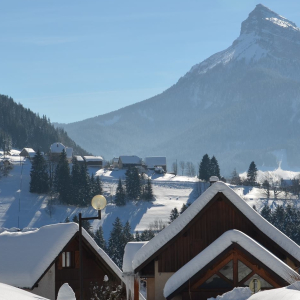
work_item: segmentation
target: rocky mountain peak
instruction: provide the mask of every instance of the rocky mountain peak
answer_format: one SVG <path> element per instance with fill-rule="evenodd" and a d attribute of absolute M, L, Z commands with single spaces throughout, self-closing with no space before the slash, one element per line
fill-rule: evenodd
<path fill-rule="evenodd" d="M 241 35 L 253 33 L 260 34 L 262 30 L 266 30 L 270 32 L 270 33 L 274 33 L 278 34 L 278 30 L 285 31 L 300 32 L 299 28 L 297 28 L 296 24 L 274 12 L 262 4 L 258 4 L 255 8 L 249 15 L 247 19 L 242 23 L 241 30 Z"/>

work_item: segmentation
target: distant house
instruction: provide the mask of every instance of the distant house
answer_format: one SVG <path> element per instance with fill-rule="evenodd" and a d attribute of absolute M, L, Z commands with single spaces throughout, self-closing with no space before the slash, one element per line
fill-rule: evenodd
<path fill-rule="evenodd" d="M 297 272 L 300 266 L 300 247 L 285 235 L 274 227 L 252 208 L 229 187 L 224 183 L 219 181 L 214 183 L 175 220 L 148 242 L 144 244 L 130 243 L 126 245 L 123 263 L 123 276 L 127 277 L 126 282 L 135 281 L 128 290 L 134 300 L 139 299 L 139 278 L 146 278 L 147 300 L 188 300 L 192 299 L 203 300 L 223 294 L 237 287 L 249 286 L 253 278 L 261 284 L 261 290 L 265 290 L 283 287 L 300 280 L 300 276 Z"/>
<path fill-rule="evenodd" d="M 119 168 L 119 158 L 114 157 L 112 161 L 112 167 L 115 168 Z"/>
<path fill-rule="evenodd" d="M 299 184 L 299 179 L 281 179 L 280 186 L 282 188 L 289 188 L 295 186 Z"/>
<path fill-rule="evenodd" d="M 0 282 L 24 289 L 40 296 L 55 300 L 59 289 L 64 283 L 68 283 L 75 293 L 78 300 L 79 298 L 79 237 L 78 224 L 74 223 L 65 223 L 45 226 L 32 231 L 22 232 L 11 232 L 5 231 L 0 234 Z M 91 282 L 96 283 L 101 287 L 105 275 L 107 275 L 110 281 L 117 284 L 123 284 L 121 271 L 108 256 L 96 243 L 88 233 L 83 229 L 83 267 L 84 293 L 85 299 L 90 299 L 89 294 Z"/>
<path fill-rule="evenodd" d="M 72 161 L 73 153 L 73 148 L 67 147 L 65 147 L 62 143 L 56 142 L 51 145 L 50 148 L 49 156 L 52 161 L 56 161 L 58 160 L 60 155 L 63 150 L 66 152 L 67 159 L 70 163 Z"/>
<path fill-rule="evenodd" d="M 19 155 L 23 157 L 25 157 L 31 159 L 36 155 L 36 152 L 31 148 L 23 148 Z"/>
<path fill-rule="evenodd" d="M 118 164 L 120 169 L 126 169 L 130 167 L 137 167 L 142 166 L 142 159 L 137 156 L 133 155 L 131 156 L 120 156 L 119 159 Z"/>
<path fill-rule="evenodd" d="M 100 156 L 83 156 L 83 158 L 87 166 L 94 167 L 102 168 L 103 164 L 103 158 Z"/>
<path fill-rule="evenodd" d="M 74 156 L 74 157 L 77 161 L 79 164 L 80 165 L 84 164 L 85 162 L 82 156 Z"/>
<path fill-rule="evenodd" d="M 145 164 L 149 170 L 155 170 L 155 168 L 160 167 L 162 167 L 165 172 L 167 171 L 166 158 L 167 157 L 146 157 L 145 160 Z"/>

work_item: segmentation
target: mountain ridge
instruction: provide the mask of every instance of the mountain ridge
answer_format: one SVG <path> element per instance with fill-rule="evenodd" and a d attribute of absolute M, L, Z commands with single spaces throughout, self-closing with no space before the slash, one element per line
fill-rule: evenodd
<path fill-rule="evenodd" d="M 169 165 L 176 160 L 199 162 L 203 154 L 216 155 L 222 168 L 228 173 L 235 167 L 243 172 L 254 159 L 258 165 L 273 168 L 278 165 L 278 158 L 272 153 L 283 148 L 287 151 L 289 164 L 300 167 L 300 156 L 296 153 L 299 146 L 299 137 L 295 129 L 299 129 L 300 115 L 300 72 L 300 31 L 293 23 L 261 5 L 257 5 L 242 24 L 240 36 L 226 49 L 211 56 L 207 59 L 191 68 L 178 82 L 162 93 L 151 98 L 107 114 L 63 126 L 73 139 L 94 153 L 101 154 L 108 158 L 125 154 L 134 154 L 142 156 L 157 155 L 167 155 Z M 93 146 L 91 139 L 95 142 Z"/>

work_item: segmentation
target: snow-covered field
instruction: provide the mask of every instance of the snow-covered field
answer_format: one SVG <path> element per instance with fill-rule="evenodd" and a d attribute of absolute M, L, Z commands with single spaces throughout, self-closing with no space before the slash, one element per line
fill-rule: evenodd
<path fill-rule="evenodd" d="M 190 178 L 183 176 L 176 176 L 168 174 L 164 176 L 159 176 L 152 174 L 148 174 L 153 180 L 153 190 L 155 197 L 155 201 L 151 202 L 139 201 L 129 201 L 125 207 L 118 207 L 111 203 L 116 190 L 117 184 L 119 178 L 125 178 L 125 170 L 113 171 L 98 170 L 97 168 L 90 168 L 89 171 L 100 176 L 103 184 L 104 194 L 108 201 L 108 205 L 102 212 L 102 221 L 95 220 L 92 224 L 95 228 L 103 223 L 104 236 L 107 239 L 116 217 L 119 217 L 124 224 L 128 219 L 133 231 L 140 231 L 148 228 L 149 224 L 157 220 L 168 221 L 171 210 L 175 207 L 179 210 L 186 201 L 193 202 L 199 194 L 198 187 L 199 184 L 196 178 Z M 55 223 L 64 222 L 68 216 L 70 220 L 81 211 L 84 217 L 92 216 L 96 213 L 91 207 L 85 208 L 55 204 L 51 205 L 51 209 L 49 208 L 51 201 L 50 196 L 33 194 L 29 192 L 30 173 L 31 165 L 29 160 L 21 160 L 16 150 L 13 155 L 8 157 L 14 165 L 8 177 L 2 177 L 0 180 L 0 227 L 10 228 L 14 227 L 23 228 L 28 227 L 32 228 Z M 56 203 L 53 199 L 51 203 Z"/>
<path fill-rule="evenodd" d="M 148 228 L 150 223 L 160 220 L 163 222 L 168 222 L 171 210 L 175 207 L 179 210 L 185 202 L 192 202 L 207 188 L 207 184 L 200 183 L 197 178 L 168 174 L 160 175 L 150 172 L 148 175 L 152 180 L 155 199 L 153 202 L 137 201 L 129 201 L 125 207 L 119 207 L 115 206 L 112 201 L 116 191 L 117 183 L 119 178 L 125 179 L 125 170 L 111 171 L 94 168 L 90 168 L 89 171 L 100 177 L 103 184 L 104 194 L 108 201 L 108 205 L 102 212 L 102 220 L 95 220 L 92 224 L 96 230 L 99 225 L 103 225 L 104 235 L 107 240 L 113 223 L 118 216 L 124 224 L 128 220 L 131 225 L 132 231 L 141 231 Z M 95 215 L 95 211 L 91 207 L 85 208 L 55 204 L 49 197 L 45 195 L 39 195 L 30 193 L 29 188 L 31 164 L 29 160 L 22 160 L 18 155 L 19 151 L 14 151 L 9 158 L 13 164 L 13 168 L 8 177 L 2 177 L 0 180 L 0 227 L 10 228 L 15 227 L 21 228 L 30 227 L 39 227 L 49 224 L 64 222 L 68 216 L 70 220 L 81 211 L 84 217 Z M 272 207 L 276 207 L 276 205 L 287 203 L 286 197 L 283 193 L 276 199 L 271 199 L 267 201 L 262 189 L 242 186 L 233 186 L 232 188 L 251 206 L 255 205 L 258 210 L 267 203 Z M 272 172 L 259 172 L 259 178 L 264 178 L 264 176 L 268 176 L 277 180 L 279 176 L 289 180 L 300 174 L 295 172 L 286 171 L 279 169 Z M 288 201 L 297 201 L 293 199 Z M 289 194 L 287 198 L 291 198 Z"/>

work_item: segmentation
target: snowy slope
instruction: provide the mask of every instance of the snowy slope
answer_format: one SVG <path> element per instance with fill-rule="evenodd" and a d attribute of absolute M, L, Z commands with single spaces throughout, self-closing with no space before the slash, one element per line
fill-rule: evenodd
<path fill-rule="evenodd" d="M 123 169 L 114 173 L 100 171 L 96 168 L 89 168 L 90 173 L 98 174 L 103 182 L 104 194 L 109 202 L 107 206 L 102 212 L 102 221 L 95 220 L 92 225 L 96 227 L 103 223 L 104 235 L 107 240 L 115 218 L 119 217 L 124 224 L 128 219 L 133 230 L 141 231 L 148 228 L 149 224 L 157 220 L 168 221 L 171 210 L 175 207 L 179 210 L 188 201 L 192 202 L 199 195 L 198 186 L 198 180 L 186 177 L 176 176 L 167 174 L 166 176 L 153 178 L 153 189 L 155 197 L 155 201 L 151 202 L 130 202 L 124 207 L 116 207 L 112 202 L 112 197 L 115 193 L 119 177 L 125 177 Z M 34 194 L 29 192 L 30 173 L 31 163 L 26 159 L 21 165 L 19 156 L 11 156 L 10 158 L 14 163 L 14 167 L 7 178 L 4 177 L 0 179 L 0 227 L 10 228 L 13 227 L 23 228 L 27 227 L 32 228 L 38 228 L 44 225 L 63 222 L 68 216 L 70 220 L 81 211 L 84 216 L 94 216 L 95 212 L 91 207 L 85 208 L 79 208 L 75 206 L 58 205 L 54 203 L 52 206 L 51 213 L 48 205 L 51 199 L 47 196 Z"/>
<path fill-rule="evenodd" d="M 242 24 L 240 35 L 227 49 L 213 55 L 201 63 L 194 66 L 175 84 L 163 93 L 152 98 L 110 113 L 75 123 L 62 125 L 70 136 L 78 143 L 95 154 L 103 155 L 106 159 L 125 154 L 137 155 L 141 157 L 166 155 L 169 168 L 176 159 L 198 163 L 204 154 L 216 155 L 224 175 L 229 174 L 236 167 L 239 172 L 245 171 L 253 159 L 259 167 L 269 171 L 279 166 L 281 152 L 286 154 L 285 165 L 281 165 L 282 168 L 300 170 L 300 141 L 299 137 L 300 127 L 300 31 L 295 24 L 262 5 L 257 5 Z"/>
<path fill-rule="evenodd" d="M 89 172 L 99 175 L 103 184 L 104 194 L 108 201 L 108 205 L 102 212 L 102 221 L 95 220 L 92 225 L 96 228 L 103 223 L 104 235 L 107 240 L 115 218 L 119 217 L 124 224 L 128 219 L 133 231 L 140 231 L 148 229 L 149 224 L 158 219 L 168 223 L 171 210 L 175 207 L 179 210 L 187 201 L 191 203 L 206 189 L 208 185 L 203 183 L 199 183 L 197 179 L 184 176 L 176 176 L 169 174 L 162 176 L 151 173 L 148 174 L 153 183 L 153 189 L 155 197 L 155 201 L 151 202 L 128 202 L 125 207 L 116 207 L 112 202 L 116 189 L 119 178 L 125 178 L 125 170 L 114 171 L 100 170 L 96 168 L 90 168 Z M 95 216 L 95 212 L 91 207 L 85 208 L 79 208 L 75 206 L 58 205 L 54 203 L 50 211 L 48 204 L 50 200 L 48 196 L 29 193 L 30 172 L 31 164 L 27 159 L 20 165 L 20 157 L 16 155 L 9 158 L 14 162 L 14 167 L 9 176 L 0 179 L 0 227 L 38 228 L 45 225 L 63 222 L 68 216 L 70 220 L 81 211 L 84 216 Z M 287 201 L 281 200 L 286 198 L 284 194 L 280 194 L 277 199 L 272 199 L 272 194 L 269 202 L 265 199 L 266 197 L 261 189 L 241 186 L 232 186 L 236 193 L 242 197 L 251 207 L 255 205 L 257 209 L 261 209 L 267 202 L 273 209 L 279 204 L 287 205 Z M 278 174 L 285 174 L 292 177 L 284 177 L 285 179 L 292 178 L 300 174 L 279 169 L 272 172 L 263 173 L 275 179 Z M 293 197 L 288 195 L 289 199 Z"/>

